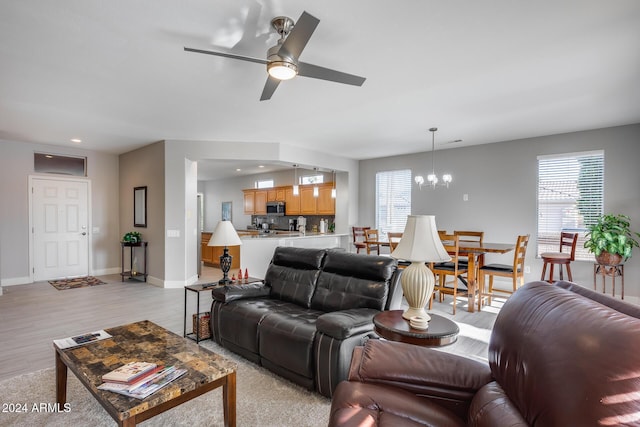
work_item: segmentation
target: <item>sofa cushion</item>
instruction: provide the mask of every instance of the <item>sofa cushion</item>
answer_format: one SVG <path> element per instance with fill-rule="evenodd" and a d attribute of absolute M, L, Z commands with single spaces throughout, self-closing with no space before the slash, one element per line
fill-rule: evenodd
<path fill-rule="evenodd" d="M 469 425 L 480 427 L 509 426 L 510 427 L 528 427 L 528 425 L 518 410 L 505 393 L 498 383 L 492 381 L 480 389 L 473 398 L 469 411 Z"/>
<path fill-rule="evenodd" d="M 489 361 L 493 376 L 529 424 L 546 425 L 617 425 L 638 422 L 636 417 L 632 422 L 628 415 L 640 413 L 640 401 L 636 397 L 639 391 L 638 376 L 640 345 L 640 320 L 572 292 L 544 282 L 532 282 L 522 287 L 508 299 L 496 319 L 489 346 Z"/>
<path fill-rule="evenodd" d="M 294 303 L 309 309 L 319 273 L 325 254 L 325 250 L 287 247 L 277 247 L 275 251 L 270 265 L 265 276 L 265 285 L 271 288 L 271 297 L 277 299 Z"/>
<path fill-rule="evenodd" d="M 328 250 L 323 268 L 318 277 L 316 289 L 311 302 L 311 308 L 328 312 L 352 308 L 370 308 L 378 310 L 384 310 L 390 290 L 390 282 L 397 267 L 397 263 L 395 259 L 388 257 L 356 254 L 335 250 Z"/>
<path fill-rule="evenodd" d="M 261 358 L 269 360 L 273 364 L 286 368 L 303 377 L 313 378 L 313 368 L 314 340 L 316 332 L 316 320 L 323 313 L 312 309 L 306 309 L 291 303 L 280 306 L 275 310 L 266 315 L 259 325 L 259 350 Z"/>

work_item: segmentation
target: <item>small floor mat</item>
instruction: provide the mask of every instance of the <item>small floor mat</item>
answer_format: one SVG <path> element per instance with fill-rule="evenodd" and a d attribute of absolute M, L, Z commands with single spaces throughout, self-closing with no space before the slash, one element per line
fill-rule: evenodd
<path fill-rule="evenodd" d="M 82 277 L 69 279 L 53 280 L 48 282 L 57 289 L 62 290 L 80 288 L 90 286 L 94 286 L 104 284 L 106 283 L 92 276 Z"/>

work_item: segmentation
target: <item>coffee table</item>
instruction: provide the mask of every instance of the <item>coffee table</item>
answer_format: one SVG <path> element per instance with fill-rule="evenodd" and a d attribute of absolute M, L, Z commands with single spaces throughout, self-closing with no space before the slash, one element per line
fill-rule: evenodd
<path fill-rule="evenodd" d="M 224 418 L 224 425 L 232 427 L 236 425 L 236 364 L 216 354 L 147 320 L 107 329 L 112 338 L 73 348 L 61 349 L 54 344 L 56 364 L 56 399 L 58 404 L 62 406 L 66 403 L 67 379 L 67 369 L 71 370 L 81 382 L 106 410 L 119 426 L 134 426 L 139 423 L 218 387 L 222 387 Z M 153 394 L 142 400 L 137 399 L 111 392 L 96 389 L 102 382 L 102 375 L 128 362 L 137 360 L 151 362 L 187 369 L 187 373 Z"/>
<path fill-rule="evenodd" d="M 429 327 L 425 330 L 416 329 L 411 327 L 408 321 L 402 317 L 403 310 L 392 310 L 378 313 L 374 316 L 373 321 L 376 333 L 385 339 L 423 346 L 442 346 L 454 343 L 457 339 L 459 328 L 454 322 L 446 318 L 429 312 L 431 319 L 429 323 Z"/>

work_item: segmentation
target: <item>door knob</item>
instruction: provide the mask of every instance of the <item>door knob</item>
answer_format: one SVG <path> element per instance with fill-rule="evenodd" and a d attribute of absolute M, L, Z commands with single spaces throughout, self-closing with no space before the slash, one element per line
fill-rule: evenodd
<path fill-rule="evenodd" d="M 81 233 L 83 236 L 87 234 L 86 232 L 83 232 Z"/>

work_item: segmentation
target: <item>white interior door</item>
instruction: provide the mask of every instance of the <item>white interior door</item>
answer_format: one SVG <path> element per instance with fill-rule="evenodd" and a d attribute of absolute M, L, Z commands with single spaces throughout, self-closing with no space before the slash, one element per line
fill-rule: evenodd
<path fill-rule="evenodd" d="M 49 179 L 33 178 L 32 183 L 32 217 L 33 271 L 34 281 L 46 280 L 59 278 L 88 276 L 89 247 L 88 225 L 88 182 L 62 179 Z"/>

